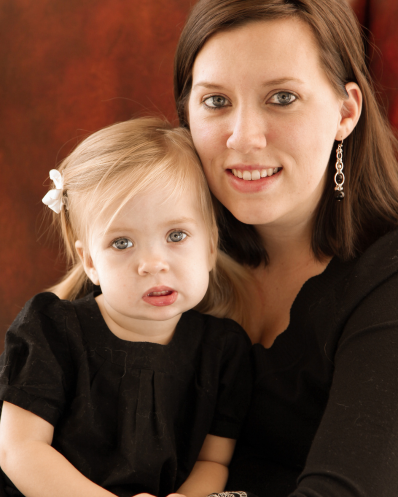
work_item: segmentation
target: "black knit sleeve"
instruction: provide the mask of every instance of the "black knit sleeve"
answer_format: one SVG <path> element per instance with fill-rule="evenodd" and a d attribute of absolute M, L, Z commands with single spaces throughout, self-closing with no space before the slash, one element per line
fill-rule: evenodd
<path fill-rule="evenodd" d="M 247 335 L 239 325 L 233 321 L 225 319 L 226 333 L 220 371 L 219 383 L 216 410 L 211 429 L 209 434 L 235 439 L 238 437 L 242 423 L 248 410 L 250 402 L 252 389 L 252 374 L 250 358 L 250 352 L 251 342 Z"/>
<path fill-rule="evenodd" d="M 326 409 L 308 456 L 305 468 L 298 481 L 298 488 L 289 497 L 391 497 L 397 493 L 398 484 L 398 279 L 396 272 L 361 301 L 346 323 L 335 353 L 333 381 Z"/>
<path fill-rule="evenodd" d="M 0 359 L 0 399 L 14 404 L 41 417 L 50 423 L 55 425 L 64 407 L 66 400 L 67 383 L 71 376 L 70 370 L 71 366 L 69 349 L 65 331 L 67 324 L 69 303 L 60 300 L 54 294 L 46 292 L 36 296 L 28 302 L 19 314 L 7 332 L 5 342 L 5 350 Z"/>

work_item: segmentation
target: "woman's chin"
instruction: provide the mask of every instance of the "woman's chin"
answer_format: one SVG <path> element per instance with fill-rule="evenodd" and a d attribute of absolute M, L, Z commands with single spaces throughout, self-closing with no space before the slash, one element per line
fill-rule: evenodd
<path fill-rule="evenodd" d="M 270 209 L 264 209 L 264 205 L 262 201 L 261 204 L 263 205 L 255 206 L 256 205 L 249 206 L 245 203 L 240 207 L 237 205 L 226 206 L 227 208 L 236 219 L 242 223 L 255 226 L 267 225 L 271 224 L 277 220 L 279 216 L 274 208 Z"/>

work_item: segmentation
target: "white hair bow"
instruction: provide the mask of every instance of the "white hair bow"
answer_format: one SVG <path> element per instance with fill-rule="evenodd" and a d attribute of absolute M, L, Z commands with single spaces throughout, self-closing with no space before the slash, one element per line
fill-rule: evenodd
<path fill-rule="evenodd" d="M 43 197 L 42 202 L 58 214 L 59 214 L 62 208 L 63 202 L 62 193 L 63 195 L 63 179 L 61 174 L 58 170 L 52 169 L 49 173 L 50 178 L 54 183 L 56 188 L 51 190 L 47 192 L 47 194 Z"/>

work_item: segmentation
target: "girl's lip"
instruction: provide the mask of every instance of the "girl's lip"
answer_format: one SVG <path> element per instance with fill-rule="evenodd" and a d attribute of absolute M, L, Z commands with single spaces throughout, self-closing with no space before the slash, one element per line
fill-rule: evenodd
<path fill-rule="evenodd" d="M 150 290 L 146 291 L 142 298 L 145 302 L 151 305 L 159 307 L 162 306 L 167 306 L 173 304 L 176 300 L 178 296 L 178 292 L 171 288 L 166 286 L 158 286 L 148 289 Z"/>
<path fill-rule="evenodd" d="M 253 193 L 263 191 L 267 189 L 277 182 L 280 179 L 283 168 L 281 168 L 277 173 L 273 173 L 273 175 L 261 178 L 257 180 L 244 180 L 237 177 L 233 174 L 231 169 L 227 169 L 226 172 L 229 182 L 234 189 L 242 193 Z M 255 166 L 234 166 L 234 169 L 248 170 L 252 171 L 254 170 L 258 170 L 259 168 Z"/>

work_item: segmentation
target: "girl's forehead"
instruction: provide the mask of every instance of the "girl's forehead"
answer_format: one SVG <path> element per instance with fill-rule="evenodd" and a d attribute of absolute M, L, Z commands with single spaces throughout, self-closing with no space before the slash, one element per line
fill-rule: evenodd
<path fill-rule="evenodd" d="M 124 199 L 119 199 L 111 204 L 103 213 L 99 215 L 96 223 L 92 226 L 93 231 L 100 232 L 104 234 L 116 229 L 123 227 L 142 227 L 147 223 L 151 223 L 152 226 L 158 226 L 182 219 L 189 219 L 198 223 L 203 223 L 203 216 L 198 188 L 193 185 L 188 184 L 179 186 L 177 185 L 162 185 L 157 184 L 145 189 L 130 198 Z"/>

